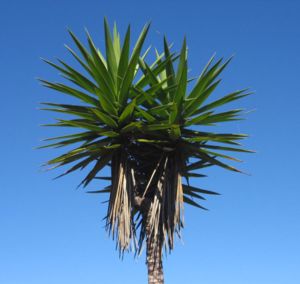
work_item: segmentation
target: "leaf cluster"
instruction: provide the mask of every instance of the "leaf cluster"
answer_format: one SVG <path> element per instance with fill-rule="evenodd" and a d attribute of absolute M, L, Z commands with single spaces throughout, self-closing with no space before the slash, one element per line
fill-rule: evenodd
<path fill-rule="evenodd" d="M 195 200 L 205 200 L 205 195 L 218 193 L 190 186 L 189 179 L 193 177 L 203 177 L 202 168 L 217 166 L 236 172 L 241 172 L 225 160 L 240 161 L 224 152 L 252 152 L 242 148 L 238 141 L 247 136 L 239 133 L 220 133 L 205 131 L 205 126 L 212 126 L 222 123 L 241 119 L 242 109 L 219 111 L 226 105 L 251 94 L 247 89 L 235 91 L 213 101 L 207 102 L 221 81 L 220 75 L 232 59 L 227 60 L 211 58 L 194 84 L 187 88 L 194 81 L 188 78 L 187 44 L 185 38 L 179 53 L 173 53 L 165 37 L 162 52 L 155 50 L 156 56 L 152 63 L 147 60 L 150 48 L 143 52 L 146 37 L 149 29 L 149 24 L 145 25 L 131 51 L 131 30 L 129 26 L 122 42 L 116 24 L 112 33 L 105 18 L 104 23 L 105 45 L 104 54 L 97 48 L 90 34 L 86 32 L 87 44 L 82 43 L 73 32 L 69 31 L 77 50 L 65 46 L 81 67 L 80 71 L 59 59 L 57 63 L 45 60 L 45 62 L 58 70 L 67 83 L 51 82 L 40 78 L 43 86 L 74 98 L 75 104 L 43 103 L 43 110 L 69 115 L 69 119 L 59 117 L 56 122 L 47 126 L 65 127 L 74 129 L 74 133 L 46 139 L 49 144 L 42 146 L 56 148 L 74 146 L 63 154 L 47 162 L 50 167 L 70 166 L 60 177 L 93 165 L 81 183 L 85 187 L 92 181 L 99 178 L 99 173 L 107 166 L 111 167 L 111 176 L 102 178 L 110 180 L 112 184 L 97 193 L 109 193 L 109 198 L 106 228 L 117 241 L 117 245 L 121 252 L 129 248 L 139 229 L 139 239 L 133 243 L 136 252 L 140 251 L 145 237 L 155 240 L 159 238 L 167 250 L 173 248 L 173 235 L 183 227 L 183 203 L 206 209 Z"/>

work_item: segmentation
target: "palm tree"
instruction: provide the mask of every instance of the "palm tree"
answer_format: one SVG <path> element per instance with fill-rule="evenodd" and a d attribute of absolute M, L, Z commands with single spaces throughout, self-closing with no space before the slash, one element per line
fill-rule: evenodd
<path fill-rule="evenodd" d="M 236 91 L 214 101 L 205 103 L 220 82 L 219 76 L 231 60 L 216 60 L 212 57 L 189 92 L 187 86 L 192 80 L 188 79 L 187 48 L 185 39 L 179 54 L 171 52 L 169 44 L 164 38 L 164 51 L 160 54 L 156 49 L 156 58 L 150 63 L 146 59 L 150 49 L 142 52 L 149 25 L 145 25 L 131 53 L 130 52 L 130 28 L 129 26 L 122 44 L 115 24 L 112 36 L 106 18 L 104 22 L 105 42 L 105 56 L 97 48 L 88 32 L 87 37 L 88 48 L 70 31 L 71 36 L 79 51 L 79 55 L 67 45 L 69 51 L 82 68 L 79 72 L 60 59 L 58 64 L 45 60 L 49 64 L 60 71 L 67 83 L 54 83 L 41 79 L 42 85 L 80 100 L 78 104 L 45 103 L 43 109 L 70 115 L 69 119 L 64 118 L 46 126 L 68 127 L 77 131 L 63 136 L 45 139 L 51 143 L 40 148 L 74 146 L 64 154 L 46 162 L 54 168 L 65 166 L 70 167 L 58 177 L 89 167 L 88 173 L 81 183 L 85 187 L 93 180 L 99 179 L 110 180 L 110 185 L 94 193 L 109 193 L 106 221 L 106 229 L 116 241 L 120 255 L 129 250 L 133 250 L 136 255 L 140 254 L 145 242 L 148 271 L 148 283 L 164 283 L 162 260 L 163 249 L 167 253 L 173 249 L 175 232 L 179 237 L 183 224 L 183 203 L 206 209 L 195 200 L 203 200 L 205 195 L 218 193 L 190 185 L 190 178 L 206 176 L 198 170 L 215 165 L 236 172 L 240 171 L 224 162 L 224 159 L 239 161 L 223 153 L 224 151 L 239 152 L 251 152 L 241 148 L 237 141 L 247 137 L 243 134 L 205 132 L 205 126 L 212 126 L 218 123 L 240 119 L 241 109 L 217 112 L 217 108 L 248 95 L 247 89 Z M 107 177 L 98 175 L 105 167 L 110 167 L 112 173 Z"/>

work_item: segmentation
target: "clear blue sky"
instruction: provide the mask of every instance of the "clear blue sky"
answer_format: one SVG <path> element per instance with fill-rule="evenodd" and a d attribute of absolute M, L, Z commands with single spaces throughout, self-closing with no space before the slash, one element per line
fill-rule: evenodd
<path fill-rule="evenodd" d="M 42 138 L 55 134 L 57 130 L 38 127 L 40 123 L 50 122 L 54 115 L 37 110 L 38 102 L 50 100 L 63 101 L 63 97 L 41 87 L 35 80 L 37 76 L 57 80 L 56 72 L 41 62 L 39 56 L 52 59 L 56 56 L 70 59 L 62 44 L 71 42 L 65 27 L 70 27 L 83 39 L 83 28 L 87 27 L 101 45 L 103 41 L 103 17 L 107 16 L 111 23 L 116 19 L 122 31 L 128 23 L 132 23 L 134 35 L 138 33 L 145 22 L 151 20 L 152 26 L 147 42 L 162 47 L 162 35 L 166 34 L 177 50 L 185 33 L 188 40 L 191 75 L 196 75 L 213 52 L 226 57 L 235 54 L 235 59 L 224 75 L 224 82 L 216 93 L 216 97 L 232 90 L 249 87 L 256 91 L 255 95 L 242 101 L 238 105 L 257 112 L 249 114 L 246 121 L 227 125 L 229 130 L 250 133 L 251 137 L 244 143 L 247 147 L 258 150 L 258 154 L 241 156 L 245 162 L 241 167 L 252 176 L 229 173 L 218 169 L 210 170 L 208 179 L 201 181 L 201 186 L 221 192 L 222 196 L 212 197 L 204 203 L 211 211 L 205 212 L 186 207 L 186 227 L 184 231 L 184 245 L 178 241 L 176 249 L 165 261 L 165 283 L 221 284 L 300 284 L 300 228 L 299 153 L 300 137 L 299 133 L 300 93 L 300 1 L 266 1 L 198 1 L 194 0 L 176 1 L 115 1 L 34 0 L 22 1 L 11 0 L 2 2 L 0 13 L 0 37 L 1 47 L 0 60 L 1 104 L 0 225 L 0 284 L 47 284 L 146 283 L 146 269 L 144 256 L 135 261 L 131 255 L 126 255 L 124 260 L 120 262 L 113 243 L 104 232 L 102 218 L 106 212 L 102 197 L 88 194 L 75 189 L 80 179 L 80 174 L 53 181 L 54 172 L 43 173 L 38 166 L 57 153 L 53 150 L 34 150 Z M 101 187 L 102 183 L 94 183 L 89 189 Z"/>

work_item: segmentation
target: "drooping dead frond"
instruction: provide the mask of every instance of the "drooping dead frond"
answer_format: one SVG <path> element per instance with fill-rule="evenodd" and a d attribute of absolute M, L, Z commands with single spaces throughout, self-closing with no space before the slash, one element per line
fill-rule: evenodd
<path fill-rule="evenodd" d="M 174 245 L 174 234 L 176 233 L 180 238 L 180 231 L 183 226 L 183 191 L 180 164 L 176 153 L 171 153 L 167 154 L 163 153 L 158 163 L 152 173 L 146 188 L 150 191 L 144 194 L 149 201 L 149 207 L 144 218 L 148 221 L 144 223 L 144 230 L 147 234 L 148 241 L 155 243 L 159 240 L 160 245 L 166 247 L 164 248 L 168 251 L 172 250 Z M 140 237 L 145 237 L 142 231 Z M 151 185 L 149 185 L 149 181 L 151 181 Z"/>
<path fill-rule="evenodd" d="M 112 181 L 112 185 L 108 208 L 107 221 L 106 228 L 113 237 L 117 242 L 117 246 L 122 253 L 129 248 L 131 242 L 132 234 L 132 219 L 131 212 L 132 208 L 131 203 L 133 191 L 133 182 L 130 167 L 126 155 L 122 154 L 118 154 L 112 158 L 112 177 L 114 177 Z"/>

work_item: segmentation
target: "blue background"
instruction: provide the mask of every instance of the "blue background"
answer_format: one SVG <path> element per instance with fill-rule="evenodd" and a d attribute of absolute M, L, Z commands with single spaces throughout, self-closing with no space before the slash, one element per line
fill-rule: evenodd
<path fill-rule="evenodd" d="M 147 42 L 161 49 L 163 34 L 167 34 L 170 41 L 175 43 L 174 48 L 178 50 L 185 33 L 188 40 L 191 75 L 198 75 L 201 69 L 213 52 L 226 57 L 235 54 L 233 62 L 224 74 L 224 82 L 215 94 L 215 98 L 230 91 L 250 86 L 257 94 L 235 104 L 256 112 L 248 113 L 246 121 L 228 124 L 223 128 L 236 132 L 250 133 L 250 137 L 244 144 L 249 148 L 258 150 L 258 154 L 241 156 L 245 162 L 241 167 L 252 176 L 234 174 L 221 169 L 209 170 L 209 178 L 194 183 L 220 192 L 222 196 L 210 197 L 204 204 L 211 210 L 207 212 L 187 207 L 185 211 L 186 227 L 184 231 L 184 246 L 178 241 L 174 252 L 165 259 L 165 283 L 246 284 L 300 284 L 299 166 L 300 56 L 300 2 L 295 0 L 279 1 L 198 1 L 194 0 L 176 1 L 91 1 L 54 1 L 17 1 L 1 1 L 0 22 L 1 141 L 0 190 L 0 283 L 6 284 L 123 283 L 146 283 L 146 269 L 144 255 L 135 261 L 131 255 L 126 255 L 123 261 L 119 260 L 113 243 L 104 231 L 102 218 L 106 211 L 102 196 L 86 194 L 82 189 L 75 189 L 82 175 L 76 174 L 53 182 L 54 172 L 44 173 L 40 168 L 40 164 L 59 153 L 54 150 L 34 150 L 35 146 L 41 145 L 40 139 L 58 134 L 58 130 L 42 128 L 38 124 L 50 122 L 55 115 L 36 110 L 39 102 L 50 100 L 64 102 L 66 98 L 40 86 L 34 77 L 58 80 L 57 72 L 39 60 L 39 56 L 51 59 L 56 57 L 71 59 L 63 47 L 64 43 L 71 43 L 65 27 L 70 27 L 80 38 L 84 38 L 84 27 L 88 28 L 100 46 L 103 45 L 103 18 L 106 14 L 111 24 L 115 19 L 123 33 L 128 23 L 132 24 L 135 38 L 145 22 L 151 19 L 152 25 Z M 92 190 L 103 186 L 101 182 L 95 182 L 88 188 Z"/>

